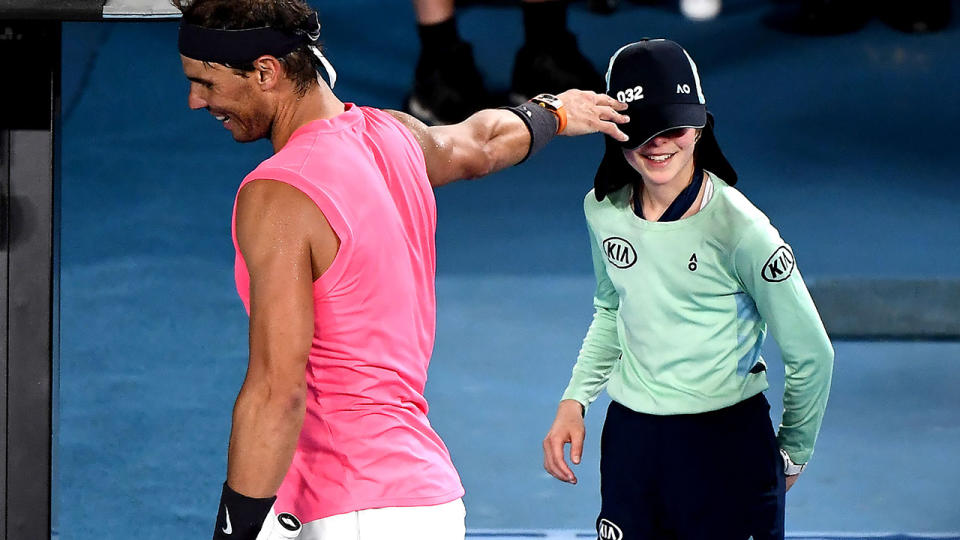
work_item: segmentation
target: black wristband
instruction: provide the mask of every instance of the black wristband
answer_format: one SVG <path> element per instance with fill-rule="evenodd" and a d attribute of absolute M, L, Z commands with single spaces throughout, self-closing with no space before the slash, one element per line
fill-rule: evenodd
<path fill-rule="evenodd" d="M 513 112 L 523 120 L 530 134 L 530 145 L 527 154 L 518 164 L 522 163 L 546 145 L 556 134 L 558 127 L 558 118 L 554 113 L 547 109 L 531 102 L 527 102 L 515 107 L 501 107 Z"/>
<path fill-rule="evenodd" d="M 276 496 L 265 498 L 251 498 L 238 493 L 224 483 L 213 536 L 213 540 L 255 540 L 261 529 L 276 499 Z"/>

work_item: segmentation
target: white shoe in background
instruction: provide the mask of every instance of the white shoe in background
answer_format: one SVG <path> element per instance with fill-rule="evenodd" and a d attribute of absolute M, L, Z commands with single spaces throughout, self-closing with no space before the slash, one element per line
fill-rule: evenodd
<path fill-rule="evenodd" d="M 680 10 L 683 15 L 689 19 L 697 21 L 702 21 L 712 19 L 718 15 L 721 9 L 721 0 L 680 0 Z"/>

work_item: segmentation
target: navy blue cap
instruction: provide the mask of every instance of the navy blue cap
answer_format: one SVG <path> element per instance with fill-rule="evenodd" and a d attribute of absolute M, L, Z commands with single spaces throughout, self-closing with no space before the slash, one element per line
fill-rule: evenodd
<path fill-rule="evenodd" d="M 618 127 L 629 136 L 629 141 L 621 142 L 607 136 L 604 156 L 595 179 L 595 195 L 599 201 L 607 194 L 629 184 L 641 181 L 640 175 L 625 160 L 622 150 L 638 148 L 660 134 L 673 129 L 689 127 L 704 130 L 695 150 L 696 165 L 717 175 L 729 185 L 736 184 L 737 174 L 720 150 L 714 134 L 714 118 L 708 111 L 697 67 L 690 55 L 677 43 L 664 39 L 645 39 L 621 47 L 610 59 L 606 77 L 608 95 L 629 105 L 625 112 L 631 121 Z"/>
<path fill-rule="evenodd" d="M 620 127 L 630 138 L 623 146 L 630 149 L 640 147 L 658 134 L 673 129 L 684 127 L 703 128 L 706 124 L 706 106 L 698 72 L 695 64 L 686 51 L 675 42 L 663 39 L 638 41 L 622 47 L 611 57 L 606 77 L 608 95 L 628 105 L 626 113 L 632 121 Z"/>

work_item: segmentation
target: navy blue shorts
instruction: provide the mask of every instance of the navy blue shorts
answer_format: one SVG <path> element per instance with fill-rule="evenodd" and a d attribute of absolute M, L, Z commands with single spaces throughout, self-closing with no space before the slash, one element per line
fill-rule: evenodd
<path fill-rule="evenodd" d="M 601 511 L 597 521 L 598 539 L 603 540 L 718 540 L 780 540 L 784 538 L 784 485 L 783 465 L 769 415 L 769 404 L 761 393 L 730 407 L 701 414 L 661 416 L 637 413 L 616 402 L 610 403 L 601 438 Z"/>

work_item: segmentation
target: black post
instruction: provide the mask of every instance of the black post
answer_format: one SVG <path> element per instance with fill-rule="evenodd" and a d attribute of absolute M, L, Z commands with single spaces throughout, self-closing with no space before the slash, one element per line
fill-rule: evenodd
<path fill-rule="evenodd" d="M 58 144 L 55 138 L 59 113 L 60 84 L 61 24 L 55 21 L 0 21 L 0 56 L 14 61 L 20 74 L 4 87 L 0 120 L 0 306 L 0 374 L 7 383 L 0 387 L 0 494 L 4 509 L 0 517 L 0 538 L 14 540 L 48 540 L 51 535 L 54 419 L 56 408 L 58 302 L 56 268 L 58 245 Z"/>

